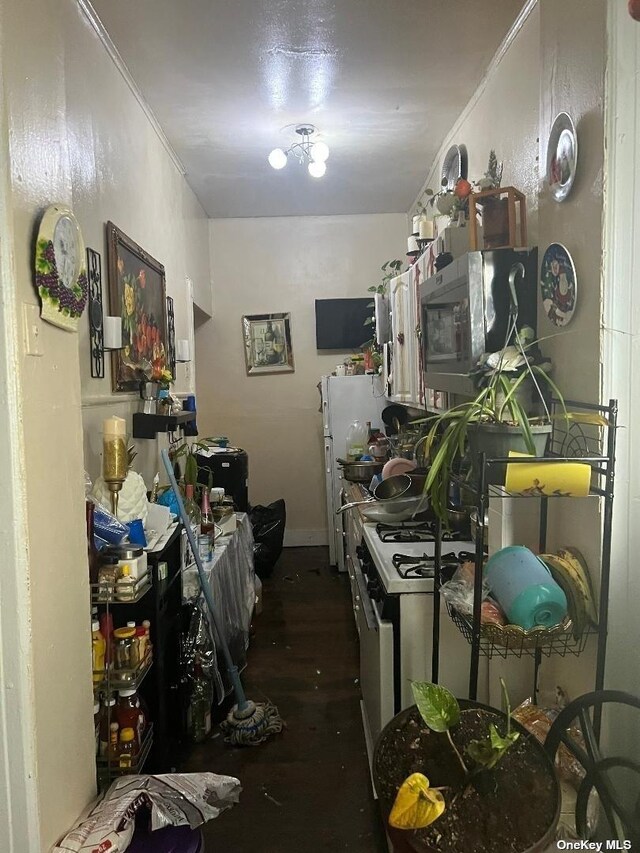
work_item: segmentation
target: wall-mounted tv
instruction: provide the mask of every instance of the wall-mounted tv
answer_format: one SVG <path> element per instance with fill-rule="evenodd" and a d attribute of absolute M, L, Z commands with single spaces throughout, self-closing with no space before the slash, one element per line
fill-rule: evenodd
<path fill-rule="evenodd" d="M 316 345 L 318 350 L 343 350 L 357 349 L 372 337 L 372 329 L 370 325 L 365 325 L 365 320 L 373 316 L 372 297 L 367 298 L 353 298 L 323 299 L 315 300 L 316 330 Z"/>

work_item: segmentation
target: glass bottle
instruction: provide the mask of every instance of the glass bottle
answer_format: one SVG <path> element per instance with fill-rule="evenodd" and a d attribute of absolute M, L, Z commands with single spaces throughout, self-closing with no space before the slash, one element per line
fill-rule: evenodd
<path fill-rule="evenodd" d="M 135 690 L 120 690 L 118 696 L 118 701 L 115 708 L 115 718 L 119 725 L 121 730 L 130 727 L 135 731 L 138 747 L 142 744 L 147 722 L 146 714 L 142 707 L 139 697 Z"/>
<path fill-rule="evenodd" d="M 212 534 L 215 526 L 209 498 L 209 492 L 208 488 L 204 487 L 202 489 L 201 514 L 201 534 Z"/>
<path fill-rule="evenodd" d="M 118 760 L 119 744 L 119 727 L 118 722 L 114 721 L 109 724 L 109 744 L 107 752 L 107 755 L 109 762 L 114 762 Z"/>
<path fill-rule="evenodd" d="M 192 686 L 187 716 L 187 729 L 190 739 L 196 743 L 204 741 L 211 731 L 211 709 L 213 702 L 213 687 L 210 680 L 203 673 L 200 661 L 196 659 L 194 665 Z"/>
<path fill-rule="evenodd" d="M 116 733 L 118 728 L 114 710 L 116 702 L 115 696 L 104 697 L 100 713 L 99 728 L 99 755 L 103 757 L 107 756 L 110 744 L 110 728 L 112 723 L 116 722 Z M 116 745 L 117 743 L 117 733 L 116 735 Z"/>
<path fill-rule="evenodd" d="M 186 512 L 190 519 L 192 526 L 199 526 L 201 523 L 201 511 L 194 499 L 194 486 L 188 483 L 185 487 L 185 497 L 184 504 Z"/>

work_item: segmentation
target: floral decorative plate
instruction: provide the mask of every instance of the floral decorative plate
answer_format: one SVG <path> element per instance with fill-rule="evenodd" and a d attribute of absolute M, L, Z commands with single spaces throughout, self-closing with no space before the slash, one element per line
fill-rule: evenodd
<path fill-rule="evenodd" d="M 544 310 L 550 320 L 557 326 L 566 326 L 571 320 L 575 310 L 577 298 L 577 278 L 575 268 L 570 253 L 561 243 L 551 243 L 545 252 L 541 263 L 540 283 Z"/>
<path fill-rule="evenodd" d="M 561 112 L 556 116 L 551 129 L 547 149 L 546 177 L 553 197 L 557 202 L 563 201 L 568 195 L 572 187 L 576 174 L 578 151 L 578 143 L 576 131 L 571 117 L 566 112 Z"/>

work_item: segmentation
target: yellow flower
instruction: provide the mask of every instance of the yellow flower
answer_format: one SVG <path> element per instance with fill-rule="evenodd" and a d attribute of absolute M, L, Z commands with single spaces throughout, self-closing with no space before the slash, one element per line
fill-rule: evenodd
<path fill-rule="evenodd" d="M 404 830 L 424 828 L 434 822 L 445 810 L 445 801 L 440 791 L 430 788 L 429 781 L 423 774 L 414 773 L 405 780 L 399 789 L 389 817 L 389 824 L 393 827 Z"/>
<path fill-rule="evenodd" d="M 124 290 L 124 301 L 126 313 L 129 317 L 133 314 L 135 309 L 135 295 L 133 287 L 129 283 L 125 283 Z"/>

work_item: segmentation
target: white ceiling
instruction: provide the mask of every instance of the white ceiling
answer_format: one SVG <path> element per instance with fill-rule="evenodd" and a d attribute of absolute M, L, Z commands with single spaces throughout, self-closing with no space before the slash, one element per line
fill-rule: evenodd
<path fill-rule="evenodd" d="M 91 0 L 96 11 L 187 170 L 187 178 L 210 217 L 229 217 L 406 212 L 414 200 L 443 139 L 476 87 L 492 57 L 524 3 L 519 0 L 215 0 Z M 315 124 L 331 149 L 325 177 L 315 180 L 294 160 L 277 173 L 266 162 L 273 147 L 287 148 L 295 134 L 283 127 L 303 122 Z"/>

